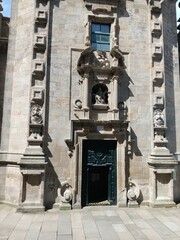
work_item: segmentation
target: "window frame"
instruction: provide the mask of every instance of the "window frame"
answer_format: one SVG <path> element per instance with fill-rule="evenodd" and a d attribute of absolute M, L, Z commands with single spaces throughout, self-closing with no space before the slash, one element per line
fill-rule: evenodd
<path fill-rule="evenodd" d="M 88 36 L 85 38 L 88 38 L 90 42 L 91 47 L 92 45 L 92 33 L 91 31 L 93 22 L 94 23 L 101 24 L 105 24 L 110 25 L 109 38 L 109 50 L 105 52 L 109 52 L 112 46 L 112 39 L 111 39 L 115 34 L 114 30 L 115 28 L 115 22 L 116 22 L 114 17 L 99 17 L 92 15 L 88 15 L 88 31 L 86 36 Z"/>
<path fill-rule="evenodd" d="M 110 41 L 111 25 L 106 23 L 102 23 L 92 22 L 91 25 L 91 45 L 93 48 L 93 49 L 97 51 L 97 50 L 110 51 Z M 107 41 L 103 40 L 103 36 L 104 36 L 108 38 Z M 104 32 L 103 27 L 107 27 L 107 31 L 105 31 Z M 93 30 L 93 26 L 95 28 L 99 28 L 98 30 L 94 29 Z"/>

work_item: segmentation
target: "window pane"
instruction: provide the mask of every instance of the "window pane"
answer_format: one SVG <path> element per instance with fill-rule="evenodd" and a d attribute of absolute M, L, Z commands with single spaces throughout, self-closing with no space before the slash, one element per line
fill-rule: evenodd
<path fill-rule="evenodd" d="M 96 38 L 97 40 L 96 35 L 96 34 L 93 33 L 91 37 L 92 37 L 91 40 L 92 38 L 92 42 L 96 42 Z"/>
<path fill-rule="evenodd" d="M 109 51 L 109 45 L 107 44 L 102 44 L 98 43 L 97 45 L 96 43 L 96 49 L 94 50 L 98 50 Z"/>
<path fill-rule="evenodd" d="M 92 36 L 92 42 L 101 42 L 101 35 L 93 33 Z"/>
<path fill-rule="evenodd" d="M 92 23 L 92 32 L 100 32 L 100 24 Z"/>
<path fill-rule="evenodd" d="M 101 32 L 108 33 L 110 32 L 110 25 L 108 24 L 102 24 L 101 27 Z"/>
<path fill-rule="evenodd" d="M 109 35 L 101 35 L 101 40 L 102 42 L 106 42 L 109 43 Z"/>

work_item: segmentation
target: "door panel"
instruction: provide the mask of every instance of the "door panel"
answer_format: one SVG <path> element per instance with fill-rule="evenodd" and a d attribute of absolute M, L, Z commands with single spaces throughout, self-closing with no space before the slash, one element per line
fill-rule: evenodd
<path fill-rule="evenodd" d="M 84 140 L 83 143 L 82 176 L 82 197 L 81 195 L 82 202 L 82 206 L 94 204 L 116 204 L 116 183 L 117 179 L 116 174 L 116 147 L 117 143 L 113 140 Z"/>

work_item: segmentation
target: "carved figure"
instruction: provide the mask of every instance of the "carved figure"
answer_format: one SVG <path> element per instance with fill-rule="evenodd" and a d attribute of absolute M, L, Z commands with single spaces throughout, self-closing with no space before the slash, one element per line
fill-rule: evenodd
<path fill-rule="evenodd" d="M 164 121 L 163 117 L 162 110 L 158 109 L 154 111 L 154 115 L 153 119 L 154 127 L 163 127 L 164 125 Z"/>
<path fill-rule="evenodd" d="M 41 124 L 43 122 L 42 115 L 42 107 L 40 105 L 36 104 L 31 107 L 31 111 L 30 115 L 31 123 L 36 124 Z"/>
<path fill-rule="evenodd" d="M 124 63 L 124 57 L 121 51 L 118 47 L 118 45 L 116 45 L 111 49 L 110 53 L 113 59 L 113 66 L 117 66 L 116 67 L 118 66 L 122 68 L 123 69 L 127 68 L 126 67 Z"/>
<path fill-rule="evenodd" d="M 99 88 L 95 95 L 95 104 L 105 104 L 105 94 L 108 92 L 103 92 L 101 87 L 99 87 Z"/>

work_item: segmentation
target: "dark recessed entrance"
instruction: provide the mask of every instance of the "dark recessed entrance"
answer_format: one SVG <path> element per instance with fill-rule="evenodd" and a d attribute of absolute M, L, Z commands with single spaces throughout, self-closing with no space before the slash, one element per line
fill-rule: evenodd
<path fill-rule="evenodd" d="M 82 195 L 81 197 L 82 201 L 82 206 L 93 205 L 112 205 L 116 204 L 116 141 L 110 140 L 84 140 L 83 145 L 83 151 L 82 186 Z"/>
<path fill-rule="evenodd" d="M 106 203 L 107 200 L 108 202 L 108 183 L 109 171 L 109 167 L 107 166 L 93 166 L 89 168 L 88 181 L 88 202 L 93 204 L 94 203 Z"/>

